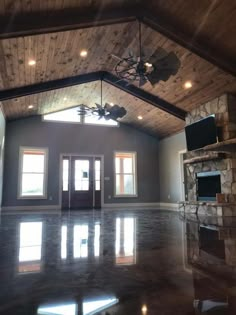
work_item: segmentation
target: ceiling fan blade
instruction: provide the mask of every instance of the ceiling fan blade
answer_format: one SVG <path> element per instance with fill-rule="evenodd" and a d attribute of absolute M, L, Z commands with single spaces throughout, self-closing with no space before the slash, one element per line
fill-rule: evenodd
<path fill-rule="evenodd" d="M 178 71 L 181 65 L 180 61 L 176 55 L 172 52 L 171 52 L 164 58 L 163 58 L 155 63 L 153 65 L 154 70 L 149 74 L 147 76 L 148 79 L 152 85 L 154 85 L 160 81 L 167 81 L 170 77 L 171 75 L 175 75 Z"/>

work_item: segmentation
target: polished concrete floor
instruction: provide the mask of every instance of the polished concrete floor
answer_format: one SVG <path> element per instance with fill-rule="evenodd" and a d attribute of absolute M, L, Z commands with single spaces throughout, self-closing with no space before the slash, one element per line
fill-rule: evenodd
<path fill-rule="evenodd" d="M 79 314 L 122 315 L 154 315 L 226 314 L 236 314 L 236 221 L 232 218 L 222 219 L 191 216 L 185 217 L 170 211 L 147 210 L 97 211 L 57 212 L 59 213 L 37 213 L 21 212 L 1 215 L 0 230 L 0 314 L 15 315 L 20 314 L 29 315 L 34 314 L 75 315 Z"/>

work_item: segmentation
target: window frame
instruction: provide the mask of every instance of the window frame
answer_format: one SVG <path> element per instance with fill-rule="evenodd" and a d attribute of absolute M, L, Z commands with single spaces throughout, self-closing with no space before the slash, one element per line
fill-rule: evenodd
<path fill-rule="evenodd" d="M 47 192 L 48 172 L 48 148 L 44 147 L 32 147 L 20 146 L 19 151 L 19 161 L 18 180 L 18 184 L 17 199 L 47 199 Z M 43 195 L 22 195 L 22 185 L 23 165 L 23 156 L 25 151 L 32 151 L 39 152 L 37 151 L 44 152 L 45 159 L 44 168 L 44 172 L 43 191 Z"/>
<path fill-rule="evenodd" d="M 137 168 L 137 152 L 135 151 L 114 151 L 113 160 L 113 164 L 114 170 L 113 175 L 114 173 L 114 197 L 117 198 L 133 198 L 138 197 L 138 191 Z M 117 194 L 116 189 L 116 168 L 115 159 L 118 154 L 132 154 L 133 156 L 133 166 L 134 186 L 135 184 L 134 190 L 134 194 Z"/>

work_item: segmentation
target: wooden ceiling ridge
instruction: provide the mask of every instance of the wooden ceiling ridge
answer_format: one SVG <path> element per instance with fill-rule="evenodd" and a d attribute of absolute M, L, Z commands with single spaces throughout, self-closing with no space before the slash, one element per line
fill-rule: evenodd
<path fill-rule="evenodd" d="M 138 19 L 144 24 L 192 52 L 223 70 L 235 76 L 236 76 L 236 61 L 224 56 L 213 47 L 211 47 L 206 43 L 201 43 L 193 39 L 189 36 L 176 28 L 171 21 L 162 16 L 153 15 L 151 11 L 142 6 L 136 4 L 123 8 L 108 8 L 97 10 L 74 8 L 59 10 L 51 12 L 45 11 L 18 14 L 14 16 L 0 16 L 0 39 L 4 39 L 42 34 L 55 32 L 59 32 L 92 27 L 122 23 L 134 21 Z"/>
<path fill-rule="evenodd" d="M 14 88 L 0 91 L 0 101 L 3 101 L 20 97 L 49 91 L 63 88 L 75 85 L 78 85 L 99 80 L 102 80 L 146 102 L 184 121 L 187 112 L 180 108 L 166 101 L 165 100 L 142 89 L 121 79 L 110 73 L 105 71 L 99 71 L 66 78 L 43 82 L 31 85 Z"/>

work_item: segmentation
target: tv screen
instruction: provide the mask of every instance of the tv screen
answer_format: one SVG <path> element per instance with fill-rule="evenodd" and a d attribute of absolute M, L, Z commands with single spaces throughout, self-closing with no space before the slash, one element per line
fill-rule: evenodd
<path fill-rule="evenodd" d="M 188 151 L 190 151 L 201 148 L 207 145 L 212 144 L 217 142 L 217 131 L 215 122 L 215 118 L 213 116 L 209 116 L 209 117 L 203 119 L 196 122 L 185 127 L 185 131 L 187 146 Z"/>

